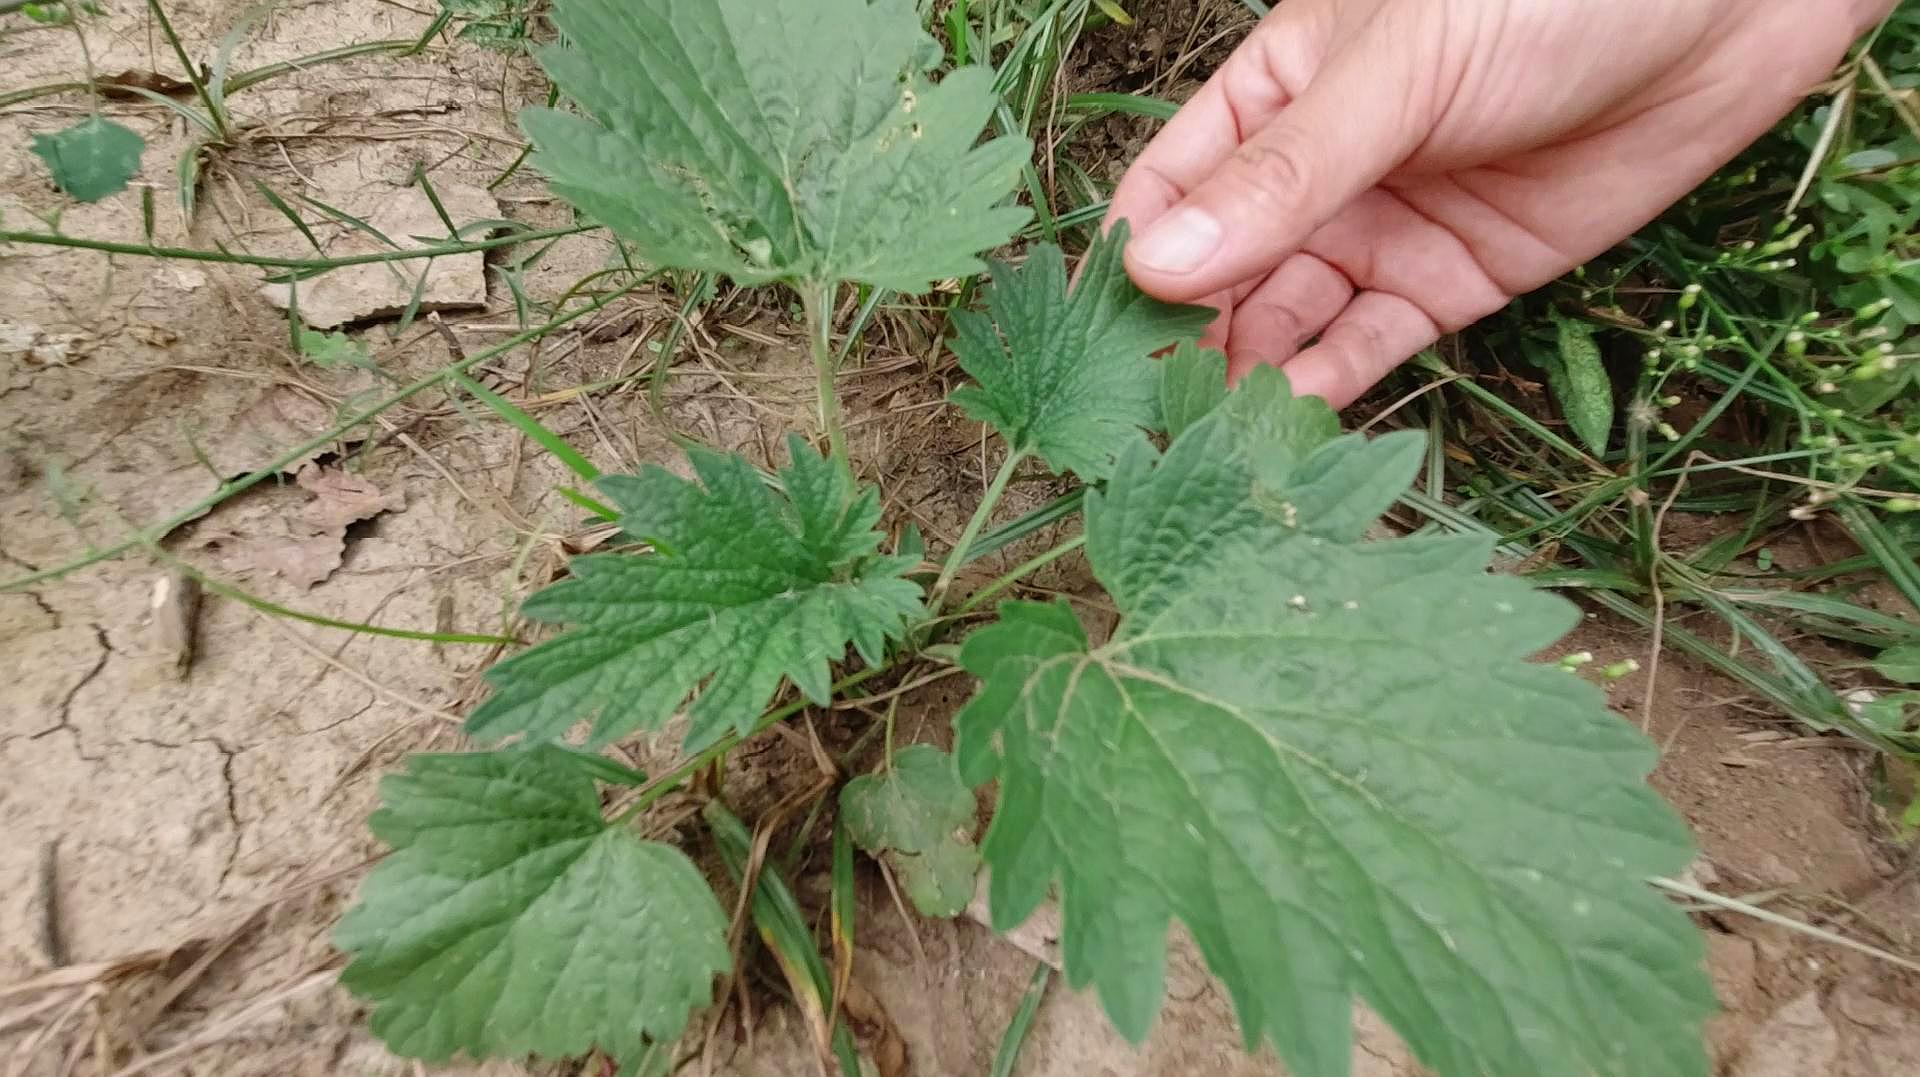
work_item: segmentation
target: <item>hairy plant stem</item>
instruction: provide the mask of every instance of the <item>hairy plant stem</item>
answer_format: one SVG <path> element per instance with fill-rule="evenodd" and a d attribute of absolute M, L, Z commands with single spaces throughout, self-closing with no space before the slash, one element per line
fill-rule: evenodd
<path fill-rule="evenodd" d="M 807 323 L 811 353 L 817 376 L 817 400 L 820 424 L 828 440 L 829 452 L 833 459 L 844 464 L 847 460 L 845 437 L 835 385 L 835 379 L 839 363 L 830 341 L 833 283 L 806 283 L 800 287 L 804 316 Z"/>
<path fill-rule="evenodd" d="M 84 249 L 116 254 L 245 265 L 301 271 L 315 272 L 362 264 L 429 258 L 482 251 L 578 234 L 599 227 L 587 225 L 528 232 L 518 232 L 490 239 L 318 259 L 305 259 L 255 255 L 224 251 L 155 246 L 90 239 L 48 232 L 28 232 L 0 230 L 0 244 L 16 243 Z"/>
<path fill-rule="evenodd" d="M 620 825 L 628 821 L 654 802 L 680 786 L 704 768 L 721 760 L 733 748 L 777 723 L 795 715 L 811 704 L 804 696 L 796 700 L 772 709 L 763 714 L 747 733 L 729 732 L 716 742 L 642 788 L 636 799 L 611 821 L 611 825 Z M 834 683 L 831 690 L 834 695 L 885 674 L 894 668 L 894 663 L 887 663 L 851 674 Z"/>
<path fill-rule="evenodd" d="M 938 616 L 946 594 L 962 564 L 966 563 L 968 551 L 979 535 L 986 521 L 1002 497 L 1018 465 L 1025 458 L 1023 453 L 1010 451 L 988 486 L 979 505 L 947 559 L 932 590 L 929 605 L 929 620 Z"/>

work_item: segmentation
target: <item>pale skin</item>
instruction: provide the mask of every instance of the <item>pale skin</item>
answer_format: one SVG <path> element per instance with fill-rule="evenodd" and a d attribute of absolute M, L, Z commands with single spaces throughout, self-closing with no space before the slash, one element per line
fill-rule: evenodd
<path fill-rule="evenodd" d="M 1587 261 L 1632 234 L 1738 154 L 1828 78 L 1853 41 L 1891 11 L 1895 0 L 1284 0 L 1153 140 L 1119 183 L 1107 221 L 1129 220 L 1128 272 L 1143 290 L 1164 300 L 1210 304 L 1222 312 L 1204 342 L 1226 350 L 1234 378 L 1261 362 L 1281 365 L 1297 390 L 1345 407 L 1419 350 Z"/>

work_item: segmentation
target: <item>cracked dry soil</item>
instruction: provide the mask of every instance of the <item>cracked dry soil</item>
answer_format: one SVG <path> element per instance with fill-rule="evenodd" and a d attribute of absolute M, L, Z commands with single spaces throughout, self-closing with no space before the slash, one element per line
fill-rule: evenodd
<path fill-rule="evenodd" d="M 0 1015 L 0 1072 L 64 1073 L 68 1051 L 104 1041 L 114 1064 L 89 1057 L 79 1071 L 241 1075 L 417 1073 L 370 1039 L 359 1006 L 331 982 L 339 964 L 326 935 L 376 849 L 364 832 L 377 777 L 406 750 L 459 745 L 452 726 L 490 652 L 344 634 L 277 620 L 209 595 L 189 676 L 179 678 L 147 615 L 159 565 L 138 553 L 0 597 Z M 19 247 L 0 251 L 0 569 L 9 577 L 53 566 L 197 501 L 223 479 L 257 466 L 376 384 L 363 371 L 314 369 L 289 355 L 284 321 L 246 269 Z M 242 556 L 308 503 L 290 472 L 175 530 L 166 548 L 262 597 L 325 616 L 410 628 L 496 631 L 509 602 L 560 564 L 559 545 L 577 519 L 553 492 L 565 474 L 504 428 L 429 396 L 328 458 L 351 466 L 400 506 L 348 528 L 340 566 L 306 588 Z M 235 96 L 248 136 L 209 160 L 192 226 L 175 209 L 173 168 L 186 136 L 167 111 L 139 101 L 109 101 L 108 112 L 149 141 L 139 185 L 156 192 L 158 242 L 294 254 L 304 247 L 250 181 L 340 205 L 391 201 L 418 164 L 438 183 L 483 187 L 519 150 L 507 111 L 545 93 L 525 62 L 461 42 L 403 60 L 372 57 L 302 71 Z M 1920 953 L 1920 882 L 1865 794 L 1866 760 L 1843 743 L 1811 741 L 1710 674 L 1670 657 L 1657 685 L 1636 674 L 1612 689 L 1624 715 L 1653 692 L 1654 734 L 1669 748 L 1656 782 L 1701 835 L 1701 882 L 1724 893 L 1773 892 L 1783 910 L 1908 955 Z M 1709 1032 L 1719 1071 L 1732 1077 L 1907 1077 L 1920 1071 L 1920 977 L 1747 919 L 1703 915 L 1725 1013 Z M 971 921 L 905 924 L 872 869 L 862 867 L 858 977 L 900 1029 L 914 1075 L 985 1074 L 1035 962 Z M 1041 1008 L 1017 1074 L 1249 1077 L 1279 1073 L 1270 1053 L 1243 1054 L 1224 999 L 1187 945 L 1170 955 L 1168 1008 L 1151 1040 L 1136 1051 L 1109 1032 L 1094 1000 L 1055 984 Z M 910 349 L 849 376 L 854 455 L 900 491 L 889 504 L 950 542 L 979 475 L 974 431 L 925 406 L 944 390 Z M 734 302 L 699 330 L 698 360 L 675 378 L 671 415 L 707 440 L 766 459 L 778 427 L 805 427 L 810 375 L 781 313 Z M 613 377 L 665 317 L 663 304 L 644 296 L 542 347 L 537 375 L 524 351 L 485 372 L 519 394 Z M 233 57 L 238 70 L 345 43 L 417 35 L 427 15 L 380 0 L 282 4 Z M 803 1020 L 755 975 L 750 1028 L 732 1018 L 708 1057 L 711 1073 L 783 1076 L 813 1071 Z M 540 413 L 605 468 L 674 459 L 639 393 L 613 393 Z M 1203 2 L 1162 0 L 1133 7 L 1153 32 L 1102 31 L 1086 43 L 1088 88 L 1138 86 L 1165 68 Z M 12 223 L 64 206 L 26 149 L 32 136 L 85 115 L 84 99 L 53 96 L 0 112 L 0 212 Z M 138 5 L 119 5 L 88 28 L 97 71 L 175 71 Z M 0 90 L 62 80 L 81 62 L 70 31 L 0 38 Z M 408 379 L 447 362 L 443 339 L 419 325 L 395 336 L 391 322 L 356 329 L 386 373 Z M 549 299 L 608 261 L 604 240 L 565 240 L 524 277 L 530 295 Z M 141 227 L 137 191 L 93 206 L 65 206 L 62 227 L 75 234 L 134 241 Z M 194 55 L 208 55 L 237 12 L 216 0 L 174 0 L 167 8 Z M 1364 1013 L 1355 1072 L 1375 1077 L 1416 1073 L 1392 1036 Z M 448 319 L 470 349 L 512 332 L 513 298 L 492 278 L 487 310 Z M 502 214 L 549 226 L 566 213 L 525 173 L 495 191 Z M 952 680 L 910 697 L 902 729 L 937 730 L 966 690 Z M 1644 658 L 1646 639 L 1594 620 L 1566 648 Z M 780 766 L 771 751 L 742 758 L 740 782 L 769 784 Z M 825 901 L 822 871 L 794 882 L 811 909 Z M 433 1071 L 514 1075 L 524 1067 L 494 1063 Z M 1049 584 L 1085 589 L 1085 570 L 1067 567 Z"/>

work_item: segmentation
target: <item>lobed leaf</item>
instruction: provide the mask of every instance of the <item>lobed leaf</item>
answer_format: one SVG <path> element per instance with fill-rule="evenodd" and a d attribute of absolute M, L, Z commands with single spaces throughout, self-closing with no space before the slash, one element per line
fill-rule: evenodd
<path fill-rule="evenodd" d="M 1288 398 L 1282 375 L 1264 367 L 1161 454 L 1141 439 L 1087 503 L 1088 557 L 1123 615 L 1110 641 L 1095 647 L 1068 606 L 1014 602 L 964 643 L 961 659 L 982 687 L 956 721 L 961 772 L 970 783 L 998 777 L 1000 802 L 983 844 L 996 928 L 1017 926 L 1057 882 L 1064 913 L 1063 960 L 1071 983 L 1093 984 L 1122 1033 L 1142 1039 L 1161 1003 L 1168 920 L 1178 917 L 1232 995 L 1249 1045 L 1269 1037 L 1298 1077 L 1349 1074 L 1353 995 L 1390 1021 L 1421 1060 L 1444 1075 L 1705 1074 L 1699 1023 L 1713 1006 L 1697 931 L 1642 880 L 1683 868 L 1692 853 L 1685 827 L 1643 781 L 1657 753 L 1637 731 L 1608 712 L 1597 689 L 1563 672 L 1523 661 L 1574 625 L 1576 608 L 1517 579 L 1485 574 L 1490 546 L 1478 538 L 1426 536 L 1362 544 L 1363 528 L 1409 484 L 1420 459 L 1417 439 L 1330 438 L 1323 404 Z"/>
<path fill-rule="evenodd" d="M 354 958 L 342 975 L 344 985 L 373 1003 L 372 1028 L 397 1054 L 433 1061 L 453 1057 L 580 1056 L 597 1047 L 618 1059 L 638 1056 L 649 1042 L 670 1041 L 681 1033 L 693 1008 L 709 1002 L 714 976 L 731 966 L 726 919 L 705 880 L 682 852 L 603 821 L 594 782 L 563 749 L 545 745 L 531 750 L 410 757 L 407 771 L 382 780 L 382 808 L 371 817 L 372 830 L 394 850 L 364 882 L 360 903 L 340 922 L 333 941 Z"/>
<path fill-rule="evenodd" d="M 1028 218 L 1028 210 L 1002 204 L 1030 150 L 1021 138 L 976 143 L 996 104 L 989 69 L 964 67 L 935 85 L 925 74 L 941 54 L 907 0 L 557 0 L 553 18 L 570 45 L 543 50 L 540 59 L 557 85 L 585 114 L 531 108 L 521 118 L 556 192 L 624 237 L 643 258 L 661 266 L 722 272 L 742 282 L 855 280 L 909 292 L 982 269 L 977 253 L 1005 242 Z"/>
<path fill-rule="evenodd" d="M 603 744 L 639 728 L 658 728 L 699 688 L 688 710 L 690 748 L 703 747 L 729 729 L 748 730 L 786 676 L 810 699 L 823 705 L 830 699 L 830 663 L 843 659 L 849 643 L 870 664 L 923 613 L 920 587 L 902 577 L 920 561 L 916 542 L 893 555 L 880 554 L 878 491 L 857 488 L 844 464 L 827 460 L 795 436 L 788 440 L 791 463 L 779 473 L 785 496 L 772 492 L 747 460 L 698 448 L 688 451 L 698 482 L 649 466 L 638 475 L 601 477 L 595 484 L 621 511 L 622 530 L 654 546 L 651 555 L 598 554 L 574 558 L 568 578 L 532 595 L 521 609 L 530 619 L 573 626 L 566 633 L 497 664 L 487 674 L 496 691 L 469 717 L 468 730 L 476 737 L 554 739 L 583 718 L 592 722 L 590 744 Z"/>
<path fill-rule="evenodd" d="M 951 917 L 963 910 L 974 895 L 979 858 L 972 836 L 976 824 L 974 795 L 960 780 L 951 756 L 931 745 L 912 745 L 897 751 L 884 771 L 855 778 L 841 790 L 841 812 L 853 840 L 870 854 L 886 858 L 917 910 L 929 916 Z"/>
<path fill-rule="evenodd" d="M 53 134 L 35 134 L 32 141 L 32 152 L 45 163 L 54 182 L 65 193 L 81 202 L 95 202 L 125 190 L 138 169 L 146 145 L 139 135 L 125 126 L 95 114 Z"/>
<path fill-rule="evenodd" d="M 951 400 L 973 418 L 994 425 L 1015 453 L 1041 456 L 1055 472 L 1071 471 L 1090 481 L 1106 478 L 1117 455 L 1143 430 L 1160 424 L 1161 373 L 1150 356 L 1183 341 L 1196 340 L 1216 315 L 1210 308 L 1173 306 L 1148 297 L 1130 282 L 1120 259 L 1128 228 L 1122 221 L 1088 250 L 1078 281 L 1070 287 L 1063 253 L 1055 245 L 1036 245 L 1020 269 L 996 263 L 987 296 L 990 314 L 958 310 L 950 317 L 956 332 L 951 344 L 962 368 L 977 382 L 953 392 Z"/>
<path fill-rule="evenodd" d="M 1227 357 L 1217 350 L 1204 349 L 1193 343 L 1183 342 L 1162 363 L 1159 391 L 1161 422 L 1170 437 L 1177 437 L 1189 427 L 1213 412 L 1229 394 Z"/>

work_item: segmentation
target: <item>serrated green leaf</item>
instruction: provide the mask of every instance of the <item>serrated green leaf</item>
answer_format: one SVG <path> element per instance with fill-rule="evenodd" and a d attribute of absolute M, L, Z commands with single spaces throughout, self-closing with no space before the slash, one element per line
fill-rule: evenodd
<path fill-rule="evenodd" d="M 840 805 L 844 821 L 855 842 L 869 854 L 886 858 L 916 908 L 928 916 L 951 917 L 963 910 L 974 894 L 979 855 L 972 838 L 976 807 L 972 792 L 960 781 L 951 756 L 930 745 L 912 745 L 897 751 L 885 771 L 852 779 L 842 790 Z"/>
<path fill-rule="evenodd" d="M 714 976 L 730 966 L 726 919 L 706 881 L 682 852 L 604 822 L 594 783 L 559 748 L 543 747 L 525 751 L 412 756 L 407 770 L 382 780 L 382 805 L 370 826 L 395 851 L 368 876 L 358 905 L 341 921 L 333 941 L 353 957 L 341 982 L 374 1005 L 371 1028 L 398 1054 L 435 1062 L 462 1052 L 474 1057 L 579 1056 L 596 1047 L 618 1058 L 640 1054 L 645 1044 L 678 1037 L 692 1009 L 709 1002 Z"/>
<path fill-rule="evenodd" d="M 1143 440 L 1126 454 L 1104 490 L 1087 495 L 1088 558 L 1123 615 L 1110 641 L 1096 648 L 1068 606 L 1012 603 L 964 644 L 961 661 L 983 684 L 956 722 L 961 773 L 970 783 L 998 777 L 1000 802 L 983 845 L 996 927 L 1018 925 L 1058 880 L 1069 981 L 1094 985 L 1120 1030 L 1138 1041 L 1161 1005 L 1168 919 L 1178 917 L 1233 997 L 1249 1045 L 1269 1037 L 1297 1077 L 1342 1077 L 1350 1071 L 1350 999 L 1357 994 L 1397 1029 L 1421 1060 L 1443 1075 L 1705 1074 L 1699 1024 L 1713 1006 L 1697 931 L 1642 880 L 1681 869 L 1692 855 L 1686 828 L 1643 782 L 1657 752 L 1586 683 L 1524 660 L 1574 625 L 1576 608 L 1517 579 L 1487 575 L 1487 541 L 1435 535 L 1361 544 L 1358 530 L 1408 479 L 1405 443 L 1380 449 L 1355 436 L 1310 445 L 1324 420 L 1261 377 L 1160 453 Z"/>
<path fill-rule="evenodd" d="M 1089 481 L 1105 478 L 1118 454 L 1145 429 L 1159 425 L 1161 372 L 1151 355 L 1182 341 L 1196 340 L 1215 316 L 1212 309 L 1165 304 L 1140 292 L 1127 276 L 1120 256 L 1128 231 L 1123 221 L 1089 249 L 1078 280 L 1070 290 L 1064 256 L 1055 245 L 1036 245 L 1021 269 L 996 263 L 987 297 L 991 315 L 959 310 L 950 317 L 955 330 L 952 346 L 961 366 L 978 383 L 955 391 L 951 399 L 971 417 L 995 426 L 1016 454 L 1041 456 L 1056 472 L 1072 471 Z"/>
<path fill-rule="evenodd" d="M 139 168 L 145 144 L 139 135 L 125 126 L 95 114 L 53 134 L 36 134 L 32 141 L 32 152 L 44 161 L 56 185 L 68 195 L 81 202 L 95 202 L 124 190 Z"/>
<path fill-rule="evenodd" d="M 785 676 L 816 704 L 830 700 L 830 664 L 843 658 L 849 642 L 868 663 L 881 661 L 886 645 L 923 614 L 920 587 L 902 577 L 919 563 L 917 544 L 905 542 L 897 555 L 880 555 L 878 490 L 857 488 L 844 464 L 827 460 L 796 437 L 788 440 L 791 463 L 780 472 L 785 497 L 770 491 L 750 463 L 737 456 L 698 449 L 688 451 L 698 482 L 650 466 L 637 475 L 605 475 L 594 484 L 620 509 L 622 531 L 656 547 L 651 555 L 597 554 L 573 559 L 569 578 L 531 596 L 521 609 L 529 619 L 573 626 L 566 633 L 494 666 L 487 674 L 496 691 L 468 719 L 469 733 L 490 740 L 518 734 L 553 740 L 583 718 L 592 722 L 589 744 L 602 745 L 636 729 L 660 727 L 698 687 L 700 691 L 688 709 L 690 750 L 705 746 L 729 729 L 749 730 Z"/>
<path fill-rule="evenodd" d="M 1887 649 L 1881 652 L 1873 663 L 1873 668 L 1882 676 L 1891 681 L 1904 684 L 1920 684 L 1920 644 L 1907 644 Z"/>
<path fill-rule="evenodd" d="M 1217 350 L 1204 349 L 1193 343 L 1184 342 L 1162 362 L 1159 394 L 1162 424 L 1170 437 L 1176 437 L 1216 409 L 1228 396 L 1226 356 Z"/>
<path fill-rule="evenodd" d="M 1575 433 L 1586 446 L 1599 455 L 1606 454 L 1615 412 L 1613 388 L 1589 323 L 1556 315 L 1557 339 L 1557 360 L 1547 366 L 1549 387 Z"/>
<path fill-rule="evenodd" d="M 646 260 L 662 267 L 723 272 L 742 282 L 854 280 L 917 294 L 935 280 L 978 272 L 978 252 L 1004 243 L 1030 216 L 1023 208 L 1001 205 L 1030 150 L 1026 140 L 1007 137 L 976 145 L 996 103 L 990 70 L 963 67 L 935 85 L 926 76 L 941 50 L 920 24 L 913 0 L 557 0 L 553 18 L 571 45 L 543 50 L 541 60 L 555 82 L 587 115 L 532 108 L 521 119 L 556 192 L 620 234 Z"/>

